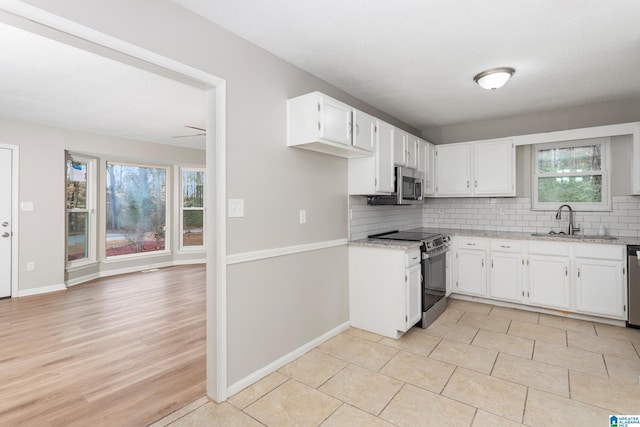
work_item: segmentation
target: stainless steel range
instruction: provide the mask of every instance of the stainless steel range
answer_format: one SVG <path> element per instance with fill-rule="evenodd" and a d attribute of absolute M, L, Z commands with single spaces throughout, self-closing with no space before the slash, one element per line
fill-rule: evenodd
<path fill-rule="evenodd" d="M 369 236 L 371 238 L 390 240 L 413 241 L 422 242 L 421 248 L 422 258 L 421 264 L 422 270 L 422 320 L 420 325 L 423 329 L 427 327 L 446 309 L 446 253 L 450 248 L 450 236 L 425 230 L 410 230 L 408 231 L 392 231 Z"/>

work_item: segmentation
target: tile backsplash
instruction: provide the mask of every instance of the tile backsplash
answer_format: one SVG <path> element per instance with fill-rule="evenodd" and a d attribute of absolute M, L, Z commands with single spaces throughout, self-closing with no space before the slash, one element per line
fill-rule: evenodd
<path fill-rule="evenodd" d="M 456 198 L 426 199 L 423 205 L 401 206 L 366 206 L 366 197 L 352 196 L 349 199 L 351 213 L 350 230 L 350 239 L 355 240 L 367 237 L 367 235 L 392 229 L 403 229 L 423 227 L 540 233 L 547 233 L 551 230 L 556 231 L 566 231 L 568 224 L 568 210 L 563 210 L 562 221 L 555 220 L 555 211 L 531 211 L 531 198 Z M 640 237 L 640 196 L 613 196 L 613 210 L 606 212 L 574 212 L 574 225 L 581 228 L 580 234 L 597 234 L 600 224 L 604 226 L 607 235 L 626 237 Z"/>
<path fill-rule="evenodd" d="M 369 235 L 394 229 L 401 230 L 422 227 L 423 223 L 424 208 L 423 205 L 389 206 L 367 206 L 366 201 L 366 196 L 349 196 L 350 223 L 350 240 L 356 240 L 365 238 Z"/>

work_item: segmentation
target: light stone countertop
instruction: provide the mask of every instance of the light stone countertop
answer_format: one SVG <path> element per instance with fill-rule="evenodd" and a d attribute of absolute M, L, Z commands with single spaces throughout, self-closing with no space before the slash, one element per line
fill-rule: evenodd
<path fill-rule="evenodd" d="M 558 235 L 533 236 L 531 233 L 519 232 L 493 231 L 458 229 L 428 228 L 417 228 L 403 231 L 413 231 L 439 233 L 453 236 L 476 237 L 499 239 L 551 241 L 581 243 L 623 245 L 640 245 L 640 238 L 634 237 L 616 237 L 616 239 L 603 239 L 593 235 L 593 238 L 573 237 Z M 372 239 L 363 239 L 349 242 L 350 245 L 359 246 L 365 246 L 402 249 L 409 249 L 413 247 L 419 247 L 419 242 L 410 242 L 390 240 Z"/>

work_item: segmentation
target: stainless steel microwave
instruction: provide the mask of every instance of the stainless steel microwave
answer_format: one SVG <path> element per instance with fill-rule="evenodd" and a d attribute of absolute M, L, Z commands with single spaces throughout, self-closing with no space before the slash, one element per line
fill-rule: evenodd
<path fill-rule="evenodd" d="M 388 196 L 369 196 L 367 199 L 367 204 L 372 205 L 395 205 L 418 204 L 422 203 L 423 197 L 423 179 L 422 174 L 412 169 L 400 167 L 395 167 L 395 173 L 394 177 L 395 185 L 395 190 L 393 194 Z"/>

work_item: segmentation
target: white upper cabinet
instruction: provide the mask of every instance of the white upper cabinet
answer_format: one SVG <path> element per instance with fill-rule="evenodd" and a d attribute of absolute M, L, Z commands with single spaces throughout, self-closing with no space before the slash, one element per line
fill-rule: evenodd
<path fill-rule="evenodd" d="M 393 128 L 393 153 L 394 151 L 393 160 L 394 164 L 398 166 L 406 166 L 407 162 L 407 141 L 408 137 L 407 133 L 397 128 Z"/>
<path fill-rule="evenodd" d="M 471 157 L 472 149 L 470 144 L 448 144 L 435 147 L 436 159 L 436 185 L 435 192 L 436 196 L 464 196 L 472 194 L 471 185 Z"/>
<path fill-rule="evenodd" d="M 394 192 L 395 188 L 394 177 L 393 150 L 393 145 L 392 140 L 394 127 L 386 123 L 375 120 L 373 131 L 373 136 L 375 155 L 371 157 L 355 158 L 349 159 L 348 168 L 348 191 L 350 195 L 388 195 Z"/>
<path fill-rule="evenodd" d="M 393 136 L 394 152 L 394 163 L 396 166 L 407 167 L 413 169 L 418 169 L 418 144 L 420 140 L 419 138 L 409 134 L 397 128 L 394 128 Z"/>
<path fill-rule="evenodd" d="M 436 147 L 436 184 L 435 195 L 440 197 L 479 196 L 515 196 L 515 148 L 512 140 L 497 140 L 497 141 L 448 144 Z"/>
<path fill-rule="evenodd" d="M 314 92 L 287 100 L 287 146 L 293 146 L 332 155 L 350 158 L 355 157 L 372 156 L 372 147 L 362 148 L 353 145 L 353 121 L 354 109 L 350 106 L 318 92 Z M 361 142 L 365 147 L 368 143 Z"/>
<path fill-rule="evenodd" d="M 406 147 L 407 153 L 406 164 L 405 162 L 406 167 L 413 169 L 418 169 L 419 165 L 419 147 L 421 140 L 413 135 L 408 135 Z"/>
<path fill-rule="evenodd" d="M 420 145 L 424 147 L 423 154 L 419 154 L 420 163 L 424 164 L 424 196 L 433 196 L 435 193 L 435 145 L 425 141 Z"/>
<path fill-rule="evenodd" d="M 372 152 L 375 150 L 376 131 L 377 119 L 374 117 L 360 111 L 353 109 L 353 146 L 359 148 Z"/>
<path fill-rule="evenodd" d="M 393 193 L 395 189 L 393 155 L 393 142 L 392 137 L 394 128 L 386 123 L 382 122 L 378 122 L 378 140 L 375 158 L 376 163 L 375 176 L 375 189 L 377 193 Z"/>
<path fill-rule="evenodd" d="M 474 144 L 474 194 L 479 196 L 484 195 L 494 196 L 499 195 L 503 195 L 510 196 L 515 195 L 515 148 L 512 140 L 499 140 L 495 141 L 478 143 Z"/>

